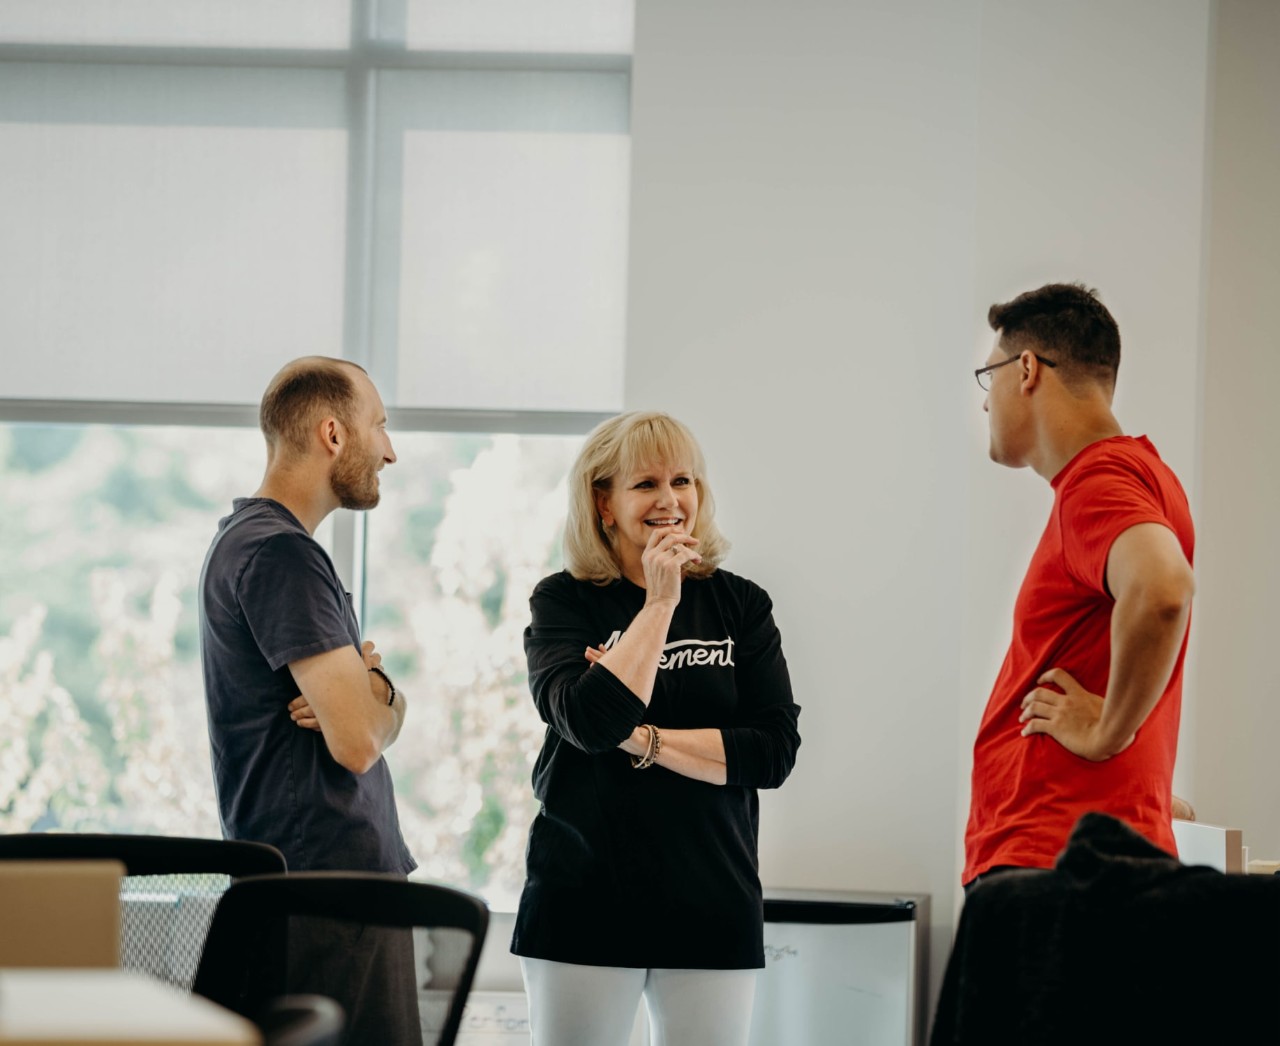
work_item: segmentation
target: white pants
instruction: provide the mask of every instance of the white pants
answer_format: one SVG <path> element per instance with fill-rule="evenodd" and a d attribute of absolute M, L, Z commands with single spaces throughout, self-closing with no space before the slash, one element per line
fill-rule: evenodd
<path fill-rule="evenodd" d="M 521 957 L 521 965 L 529 1003 L 532 1046 L 628 1046 L 641 996 L 646 1002 L 651 1032 L 650 1046 L 747 1046 L 757 970 L 717 970 L 639 969 L 578 965 Z"/>

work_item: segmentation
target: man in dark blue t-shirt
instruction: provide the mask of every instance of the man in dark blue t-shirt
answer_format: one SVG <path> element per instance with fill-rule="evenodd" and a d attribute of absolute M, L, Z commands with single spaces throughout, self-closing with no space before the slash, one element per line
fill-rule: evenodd
<path fill-rule="evenodd" d="M 381 753 L 397 738 L 405 713 L 405 699 L 385 673 L 372 642 L 362 642 L 352 604 L 328 555 L 311 535 L 334 508 L 368 510 L 379 502 L 379 470 L 396 460 L 386 429 L 386 411 L 368 375 L 354 363 L 308 356 L 288 364 L 273 380 L 261 402 L 260 421 L 269 452 L 265 477 L 254 497 L 236 499 L 207 553 L 200 581 L 201 645 L 214 775 L 224 836 L 273 844 L 285 854 L 290 870 L 349 870 L 406 874 L 416 866 L 401 837 L 390 773 Z M 319 937 L 314 946 L 327 953 L 349 946 Z M 393 993 L 406 1014 L 413 983 Z M 373 1003 L 382 1012 L 390 1006 L 386 998 Z M 412 974 L 411 944 L 406 962 Z"/>

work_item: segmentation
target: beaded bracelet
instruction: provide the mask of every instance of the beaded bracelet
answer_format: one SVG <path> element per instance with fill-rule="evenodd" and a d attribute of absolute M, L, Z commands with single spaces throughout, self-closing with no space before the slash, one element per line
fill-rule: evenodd
<path fill-rule="evenodd" d="M 646 752 L 642 757 L 631 756 L 631 765 L 637 769 L 646 769 L 653 765 L 661 750 L 661 736 L 658 730 L 650 724 L 642 724 L 649 732 L 649 740 Z"/>

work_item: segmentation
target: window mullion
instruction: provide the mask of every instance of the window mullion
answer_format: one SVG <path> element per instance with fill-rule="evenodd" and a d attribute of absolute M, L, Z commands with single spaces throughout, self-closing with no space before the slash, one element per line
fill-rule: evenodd
<path fill-rule="evenodd" d="M 364 513 L 339 510 L 333 514 L 333 536 L 332 559 L 339 576 L 350 592 L 358 618 L 363 622 L 364 618 L 365 565 L 364 548 L 365 520 Z"/>
<path fill-rule="evenodd" d="M 345 302 L 344 315 L 344 356 L 368 368 L 371 357 L 370 333 L 373 268 L 375 157 L 375 133 L 377 118 L 377 71 L 370 57 L 372 22 L 372 0 L 352 0 L 350 60 L 347 71 L 347 122 L 348 162 Z M 385 378 L 377 374 L 380 385 L 385 386 Z"/>

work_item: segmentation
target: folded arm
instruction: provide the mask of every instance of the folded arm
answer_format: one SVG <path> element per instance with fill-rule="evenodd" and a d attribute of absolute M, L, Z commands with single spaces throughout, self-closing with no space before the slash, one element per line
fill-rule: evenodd
<path fill-rule="evenodd" d="M 739 653 L 743 661 L 736 676 L 742 708 L 732 724 L 721 728 L 665 729 L 656 724 L 663 742 L 655 764 L 681 775 L 716 785 L 773 788 L 782 785 L 794 766 L 800 739 L 797 726 L 799 709 L 792 697 L 790 682 L 778 632 L 766 605 L 760 619 L 749 629 Z M 638 725 L 618 747 L 631 756 L 643 756 L 648 752 L 649 730 Z M 614 651 L 587 648 L 586 657 L 590 663 L 601 663 Z"/>
<path fill-rule="evenodd" d="M 662 745 L 655 764 L 687 777 L 722 786 L 727 782 L 725 747 L 721 730 L 713 728 L 687 729 L 663 729 L 659 727 Z M 628 755 L 642 757 L 648 753 L 649 733 L 647 727 L 635 726 L 630 733 L 617 747 Z M 600 665 L 612 652 L 601 647 L 587 648 L 585 652 L 587 663 Z M 649 697 L 652 693 L 652 677 L 649 682 Z M 621 646 L 628 636 L 624 636 L 616 646 Z M 639 648 L 642 644 L 636 643 L 634 649 Z M 656 675 L 656 669 L 649 675 Z"/>
<path fill-rule="evenodd" d="M 390 693 L 384 678 L 369 669 L 371 659 L 379 657 L 372 653 L 372 644 L 366 642 L 363 654 L 350 645 L 291 662 L 289 667 L 301 696 L 289 705 L 291 713 L 298 724 L 319 730 L 332 757 L 345 768 L 356 774 L 363 774 L 373 767 L 384 752 L 397 738 L 404 718 L 406 705 L 403 693 L 398 690 L 393 704 L 387 704 Z"/>
<path fill-rule="evenodd" d="M 588 664 L 582 654 L 583 645 L 577 632 L 540 625 L 535 611 L 535 622 L 526 632 L 525 644 L 529 667 L 530 689 L 541 719 L 575 747 L 592 754 L 610 751 L 617 747 L 643 718 L 647 706 L 605 666 Z"/>
<path fill-rule="evenodd" d="M 715 785 L 725 785 L 727 781 L 727 766 L 722 731 L 714 728 L 688 729 L 665 729 L 658 727 L 662 744 L 655 764 L 687 777 Z M 619 747 L 629 755 L 641 757 L 647 753 L 649 737 L 648 730 L 638 726 Z"/>
<path fill-rule="evenodd" d="M 753 724 L 721 728 L 685 729 L 658 729 L 663 743 L 655 764 L 682 775 L 714 785 L 732 784 L 746 787 L 771 788 L 780 786 L 793 768 L 800 739 L 796 726 L 797 708 L 793 706 L 776 708 L 753 718 Z M 644 756 L 648 747 L 648 730 L 638 726 L 619 748 L 631 755 Z M 730 763 L 734 773 L 730 781 Z"/>

